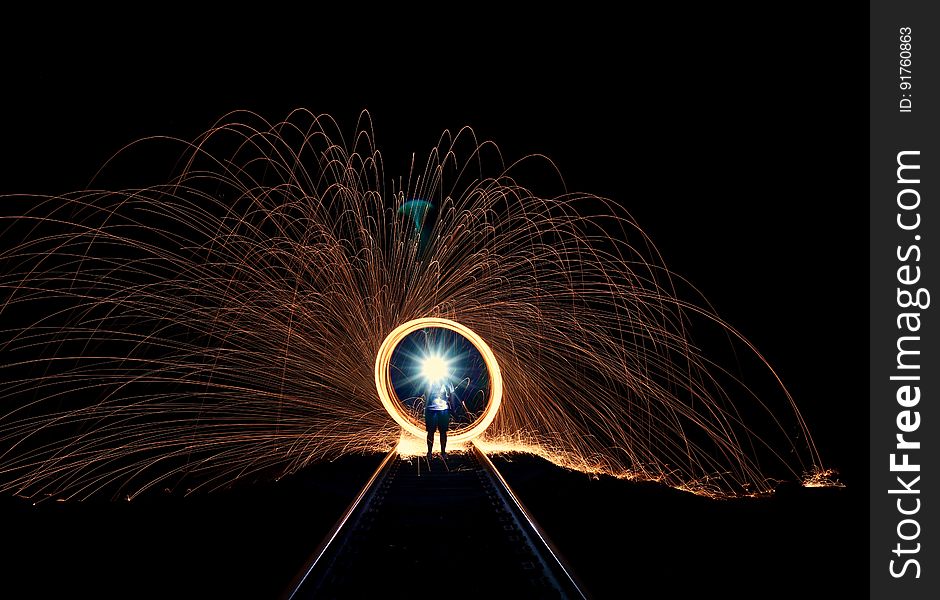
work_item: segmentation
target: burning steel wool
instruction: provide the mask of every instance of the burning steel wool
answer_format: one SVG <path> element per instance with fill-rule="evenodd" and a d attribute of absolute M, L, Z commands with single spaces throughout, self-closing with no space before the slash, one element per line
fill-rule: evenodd
<path fill-rule="evenodd" d="M 406 414 L 396 416 L 395 369 L 389 366 L 395 347 L 382 344 L 405 323 L 454 323 L 480 351 L 488 375 L 477 385 L 483 426 L 463 429 L 487 452 L 529 452 L 581 472 L 656 482 L 715 498 L 769 493 L 779 479 L 834 486 L 791 395 L 770 364 L 683 279 L 666 268 L 651 240 L 619 204 L 590 194 L 568 193 L 544 197 L 516 177 L 521 165 L 551 164 L 533 156 L 507 167 L 494 143 L 478 141 L 470 128 L 442 136 L 436 147 L 401 176 L 386 174 L 366 112 L 349 138 L 332 118 L 299 110 L 274 125 L 249 112 L 232 113 L 195 141 L 144 139 L 118 154 L 124 165 L 143 147 L 171 145 L 182 160 L 163 184 L 113 191 L 91 189 L 56 197 L 6 197 L 0 276 L 0 368 L 5 384 L 0 394 L 0 490 L 29 497 L 83 498 L 96 493 L 133 495 L 186 478 L 212 488 L 258 472 L 278 475 L 347 453 L 387 451 L 411 433 Z M 428 381 L 451 375 L 449 363 L 435 356 L 420 363 Z"/>

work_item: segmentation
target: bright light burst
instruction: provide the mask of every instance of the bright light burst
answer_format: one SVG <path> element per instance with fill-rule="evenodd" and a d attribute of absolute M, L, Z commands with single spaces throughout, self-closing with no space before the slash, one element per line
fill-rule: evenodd
<path fill-rule="evenodd" d="M 450 371 L 449 362 L 443 357 L 437 354 L 432 354 L 422 359 L 421 370 L 422 374 L 429 384 L 435 384 L 450 376 Z"/>
<path fill-rule="evenodd" d="M 4 240 L 14 240 L 0 255 L 0 367 L 5 384 L 0 394 L 0 489 L 31 497 L 84 497 L 97 492 L 135 494 L 157 485 L 220 485 L 258 471 L 279 474 L 346 453 L 389 450 L 398 444 L 401 430 L 375 396 L 375 356 L 387 334 L 413 318 L 442 317 L 463 323 L 484 338 L 499 362 L 505 384 L 502 406 L 480 443 L 492 451 L 526 451 L 586 472 L 655 481 L 709 496 L 753 495 L 771 491 L 774 479 L 796 479 L 816 485 L 832 485 L 794 400 L 756 348 L 714 312 L 689 284 L 665 267 L 651 241 L 618 204 L 587 194 L 538 195 L 515 181 L 521 165 L 555 176 L 551 162 L 533 157 L 506 168 L 495 144 L 479 143 L 470 129 L 443 135 L 423 166 L 413 160 L 405 175 L 386 177 L 367 113 L 348 139 L 330 117 L 298 111 L 274 125 L 249 112 L 232 113 L 196 141 L 146 140 L 145 148 L 167 142 L 184 155 L 177 173 L 162 184 L 118 191 L 89 190 L 58 197 L 6 197 Z M 446 373 L 446 363 L 435 358 L 425 365 L 432 379 Z M 134 160 L 136 145 L 123 152 L 119 164 Z"/>

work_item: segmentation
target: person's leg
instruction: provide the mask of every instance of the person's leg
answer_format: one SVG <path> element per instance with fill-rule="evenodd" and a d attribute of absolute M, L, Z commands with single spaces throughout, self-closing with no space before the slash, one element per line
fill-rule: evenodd
<path fill-rule="evenodd" d="M 432 453 L 434 434 L 437 424 L 435 411 L 425 411 L 425 419 L 427 434 L 427 439 L 428 457 L 429 459 Z"/>
<path fill-rule="evenodd" d="M 438 422 L 438 427 L 440 432 L 441 446 L 442 454 L 446 454 L 447 432 L 449 424 L 449 410 L 439 411 Z"/>

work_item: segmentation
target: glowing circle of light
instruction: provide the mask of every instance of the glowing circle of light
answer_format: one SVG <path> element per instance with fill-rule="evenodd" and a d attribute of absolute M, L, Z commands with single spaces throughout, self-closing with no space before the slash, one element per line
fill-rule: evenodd
<path fill-rule="evenodd" d="M 378 350 L 375 366 L 375 379 L 377 391 L 382 404 L 393 419 L 406 431 L 420 438 L 424 438 L 426 434 L 424 429 L 412 421 L 400 410 L 391 376 L 391 361 L 394 350 L 408 335 L 418 330 L 428 328 L 441 328 L 454 331 L 470 341 L 483 358 L 491 380 L 489 397 L 484 414 L 469 428 L 454 434 L 449 434 L 448 439 L 455 443 L 471 440 L 483 433 L 492 422 L 501 404 L 503 389 L 503 383 L 498 363 L 491 349 L 482 338 L 469 328 L 457 322 L 445 318 L 427 317 L 409 321 L 395 328 L 385 339 Z M 435 374 L 443 370 L 442 377 L 448 375 L 449 367 L 444 359 L 437 357 L 430 366 L 427 359 L 421 368 L 433 368 Z"/>

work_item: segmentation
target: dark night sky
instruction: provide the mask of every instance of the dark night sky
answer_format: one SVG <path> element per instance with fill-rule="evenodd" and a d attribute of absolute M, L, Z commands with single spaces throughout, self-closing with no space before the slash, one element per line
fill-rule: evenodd
<path fill-rule="evenodd" d="M 127 142 L 153 133 L 193 138 L 229 110 L 245 107 L 276 121 L 298 106 L 333 114 L 350 129 L 361 108 L 370 110 L 389 175 L 414 152 L 424 153 L 437 142 L 441 129 L 472 125 L 480 137 L 494 139 L 510 159 L 539 151 L 557 162 L 569 188 L 603 195 L 625 205 L 655 241 L 669 266 L 695 283 L 723 316 L 750 338 L 778 370 L 804 412 L 824 456 L 856 491 L 848 498 L 863 530 L 867 481 L 867 403 L 864 383 L 866 251 L 865 203 L 866 75 L 861 13 L 850 24 L 842 14 L 760 14 L 742 19 L 703 11 L 675 24 L 672 15 L 638 15 L 626 25 L 602 14 L 573 19 L 560 15 L 525 24 L 482 17 L 473 35 L 451 32 L 453 24 L 432 33 L 349 27 L 341 34 L 325 34 L 326 24 L 311 24 L 309 32 L 267 38 L 228 36 L 189 45 L 197 30 L 171 35 L 111 38 L 94 34 L 94 45 L 66 44 L 47 55 L 6 52 L 0 119 L 3 158 L 0 192 L 57 193 L 84 187 L 99 165 Z"/>
<path fill-rule="evenodd" d="M 850 379 L 861 359 L 845 354 L 862 341 L 860 294 L 866 273 L 859 258 L 867 245 L 859 203 L 864 72 L 857 57 L 861 36 L 829 46 L 829 63 L 840 68 L 819 68 L 814 49 L 795 43 L 804 27 L 797 19 L 755 27 L 745 41 L 736 27 L 717 25 L 705 29 L 687 22 L 660 40 L 652 33 L 614 38 L 587 29 L 564 37 L 530 31 L 497 43 L 414 49 L 380 38 L 370 46 L 326 56 L 303 44 L 284 58 L 275 47 L 254 55 L 243 46 L 154 53 L 147 38 L 119 46 L 134 58 L 125 67 L 101 48 L 10 65 L 3 102 L 4 166 L 0 192 L 60 193 L 84 187 L 100 165 L 124 144 L 150 134 L 193 138 L 231 109 L 248 108 L 276 121 L 298 106 L 333 114 L 350 128 L 363 107 L 371 112 L 389 176 L 414 153 L 425 154 L 444 129 L 473 125 L 479 136 L 495 140 L 509 159 L 540 151 L 558 163 L 569 188 L 604 195 L 626 206 L 659 247 L 669 266 L 695 283 L 729 321 L 750 337 L 777 367 L 818 430 L 822 448 L 832 447 L 833 465 L 851 462 L 863 438 L 844 420 L 861 423 L 860 382 Z"/>

